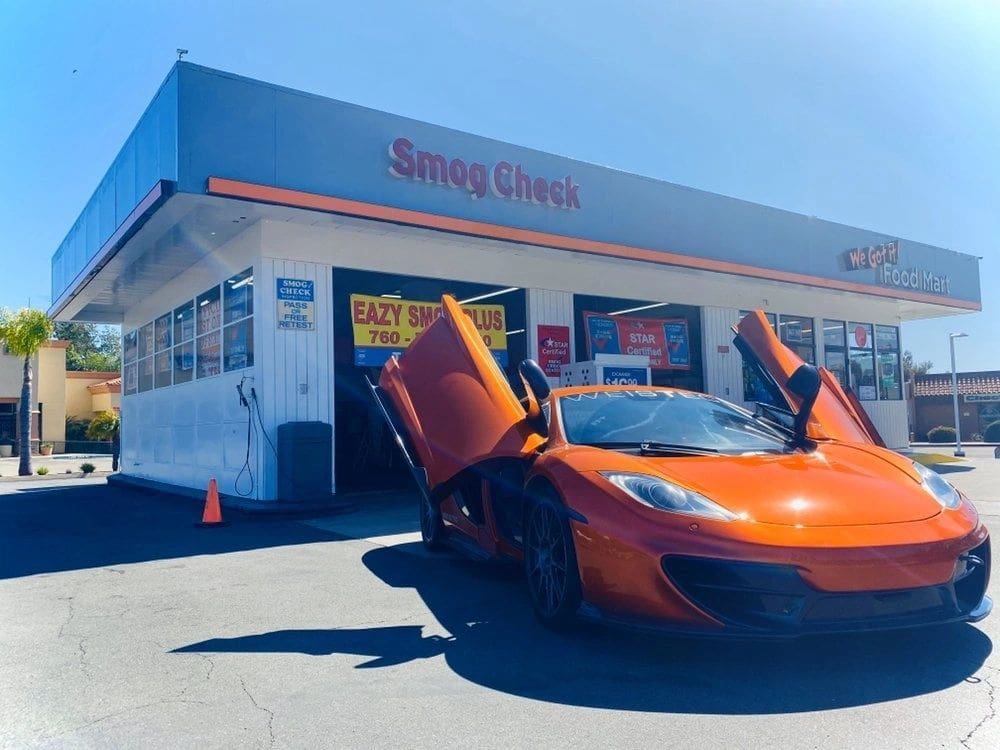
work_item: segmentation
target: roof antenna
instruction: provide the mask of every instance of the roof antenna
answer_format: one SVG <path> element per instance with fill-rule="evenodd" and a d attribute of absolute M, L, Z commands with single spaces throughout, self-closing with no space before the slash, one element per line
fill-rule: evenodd
<path fill-rule="evenodd" d="M 189 50 L 180 48 L 177 48 L 176 51 L 178 56 L 176 60 L 181 61 L 184 55 L 188 54 Z"/>

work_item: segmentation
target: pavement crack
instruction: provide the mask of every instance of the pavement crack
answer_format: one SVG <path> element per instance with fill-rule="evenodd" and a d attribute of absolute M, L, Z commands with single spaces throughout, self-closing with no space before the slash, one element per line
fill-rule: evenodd
<path fill-rule="evenodd" d="M 987 712 L 984 716 L 960 742 L 966 748 L 970 748 L 970 742 L 975 734 L 988 722 L 996 717 L 996 687 L 988 677 L 983 677 L 982 681 L 986 684 L 988 689 L 987 693 L 988 699 Z"/>
<path fill-rule="evenodd" d="M 197 653 L 195 654 L 208 663 L 209 667 L 207 672 L 205 676 L 205 680 L 208 681 L 211 677 L 216 665 L 212 659 L 206 655 L 201 653 Z M 243 691 L 246 692 L 245 686 Z"/>
<path fill-rule="evenodd" d="M 68 597 L 59 597 L 59 600 L 67 602 L 68 608 L 67 616 L 63 623 L 60 625 L 57 637 L 60 638 L 64 637 L 66 627 L 68 626 L 73 619 L 75 614 L 74 601 L 73 595 Z"/>
<path fill-rule="evenodd" d="M 254 708 L 267 714 L 268 718 L 267 724 L 269 735 L 269 747 L 273 747 L 275 742 L 275 737 L 273 729 L 274 712 L 266 707 L 260 705 L 247 688 L 245 680 L 242 676 L 238 676 L 243 691 L 250 701 Z"/>

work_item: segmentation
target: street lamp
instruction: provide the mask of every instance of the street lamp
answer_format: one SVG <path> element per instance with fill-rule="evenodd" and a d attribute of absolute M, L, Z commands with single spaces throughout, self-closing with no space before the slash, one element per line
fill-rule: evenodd
<path fill-rule="evenodd" d="M 952 385 L 956 438 L 956 448 L 953 454 L 957 457 L 964 457 L 965 455 L 961 445 L 961 433 L 958 390 L 956 365 L 955 362 L 955 339 L 969 336 L 965 333 L 949 333 L 950 344 Z"/>

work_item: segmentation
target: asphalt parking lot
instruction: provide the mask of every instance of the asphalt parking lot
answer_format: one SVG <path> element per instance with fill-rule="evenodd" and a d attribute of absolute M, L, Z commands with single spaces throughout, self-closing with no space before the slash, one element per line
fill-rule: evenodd
<path fill-rule="evenodd" d="M 190 501 L 108 487 L 101 478 L 0 483 L 0 746 L 14 748 L 455 747 L 568 746 L 946 748 L 1000 748 L 1000 718 L 996 718 L 1000 665 L 992 644 L 1000 635 L 1000 614 L 974 626 L 776 643 L 726 642 L 655 637 L 592 628 L 567 636 L 552 635 L 535 624 L 515 572 L 422 551 L 408 498 L 388 498 L 340 517 L 300 521 L 233 517 L 225 528 L 194 528 L 201 509 Z M 988 525 L 1000 530 L 1000 461 L 970 448 L 970 462 L 941 470 L 976 499 Z M 996 577 L 990 591 L 1000 600 Z"/>

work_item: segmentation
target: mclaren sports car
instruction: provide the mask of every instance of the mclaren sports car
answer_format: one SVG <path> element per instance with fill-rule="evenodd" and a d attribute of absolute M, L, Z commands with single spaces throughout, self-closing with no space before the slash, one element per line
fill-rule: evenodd
<path fill-rule="evenodd" d="M 528 359 L 519 366 L 520 399 L 458 303 L 445 296 L 440 316 L 369 385 L 418 484 L 421 537 L 429 549 L 447 545 L 478 559 L 507 560 L 522 565 L 530 601 L 541 623 L 557 629 L 586 618 L 641 628 L 719 635 L 780 636 L 898 628 L 983 619 L 993 606 L 986 593 L 990 569 L 990 537 L 969 500 L 936 473 L 885 446 L 857 400 L 829 371 L 806 364 L 778 341 L 762 312 L 751 313 L 734 327 L 734 343 L 772 397 L 752 411 L 707 394 L 670 388 L 602 385 L 552 389 L 538 365 Z"/>

